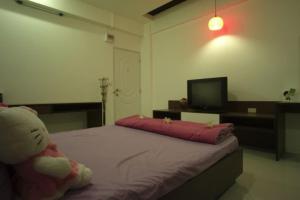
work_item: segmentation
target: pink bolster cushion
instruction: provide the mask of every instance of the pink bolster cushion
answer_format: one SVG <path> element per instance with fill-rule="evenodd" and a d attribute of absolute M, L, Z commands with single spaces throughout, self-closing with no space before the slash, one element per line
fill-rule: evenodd
<path fill-rule="evenodd" d="M 2 103 L 0 103 L 0 107 L 8 107 L 6 104 Z"/>
<path fill-rule="evenodd" d="M 115 124 L 121 126 L 148 131 L 182 139 L 194 141 L 211 144 L 218 144 L 225 140 L 229 136 L 232 134 L 233 128 L 233 124 L 229 123 L 220 124 L 216 125 L 210 125 L 202 123 L 198 123 L 185 121 L 175 120 L 155 119 L 151 118 L 135 116 L 132 116 L 118 120 Z"/>

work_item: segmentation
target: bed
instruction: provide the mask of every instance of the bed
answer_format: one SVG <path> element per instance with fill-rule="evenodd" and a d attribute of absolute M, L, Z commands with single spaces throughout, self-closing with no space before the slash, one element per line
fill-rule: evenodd
<path fill-rule="evenodd" d="M 184 140 L 140 130 L 112 125 L 101 127 L 53 134 L 51 138 L 68 157 L 75 159 L 85 164 L 92 169 L 94 173 L 93 177 L 92 184 L 83 189 L 69 192 L 65 195 L 64 200 L 138 200 L 179 200 L 187 199 L 191 200 L 198 199 L 211 200 L 216 199 L 234 183 L 236 178 L 242 173 L 243 164 L 242 159 L 242 150 L 238 146 L 237 139 L 233 136 L 229 137 L 223 142 L 217 145 L 208 144 Z"/>

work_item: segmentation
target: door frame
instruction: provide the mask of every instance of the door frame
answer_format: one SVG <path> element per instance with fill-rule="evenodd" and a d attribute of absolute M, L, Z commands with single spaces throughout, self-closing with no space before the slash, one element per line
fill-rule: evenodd
<path fill-rule="evenodd" d="M 114 92 L 116 88 L 115 83 L 115 55 L 116 50 L 120 50 L 129 52 L 136 53 L 139 55 L 139 94 L 140 92 L 139 99 L 140 103 L 139 104 L 139 109 L 141 113 L 141 92 L 142 94 L 141 87 L 141 52 L 139 51 L 123 48 L 114 46 L 113 49 L 113 87 L 112 87 Z M 115 122 L 116 120 L 116 112 L 115 105 L 116 101 L 115 96 L 116 95 L 112 94 L 113 98 L 113 118 Z"/>

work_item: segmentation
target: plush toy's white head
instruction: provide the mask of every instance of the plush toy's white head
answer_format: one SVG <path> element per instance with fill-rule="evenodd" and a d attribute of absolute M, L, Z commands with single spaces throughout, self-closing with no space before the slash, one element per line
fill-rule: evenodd
<path fill-rule="evenodd" d="M 24 107 L 15 107 L 11 108 L 0 108 L 0 162 L 8 164 L 16 164 L 26 160 L 28 158 L 41 152 L 47 147 L 49 140 L 48 132 L 44 124 L 37 116 L 33 111 L 28 108 Z"/>

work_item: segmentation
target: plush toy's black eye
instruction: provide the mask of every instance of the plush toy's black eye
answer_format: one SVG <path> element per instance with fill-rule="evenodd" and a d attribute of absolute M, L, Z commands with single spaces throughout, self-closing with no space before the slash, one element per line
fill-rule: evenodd
<path fill-rule="evenodd" d="M 39 138 L 41 135 L 42 134 L 38 134 L 33 138 L 35 139 Z"/>
<path fill-rule="evenodd" d="M 43 138 L 42 138 L 38 141 L 37 145 L 40 145 L 43 140 Z"/>
<path fill-rule="evenodd" d="M 31 130 L 31 133 L 37 132 L 38 130 L 39 129 L 35 129 Z"/>

